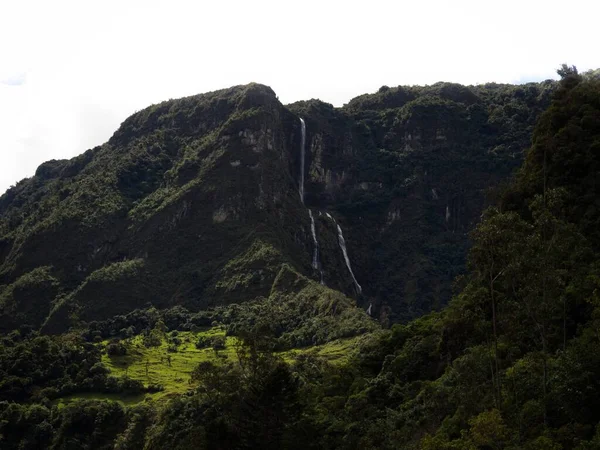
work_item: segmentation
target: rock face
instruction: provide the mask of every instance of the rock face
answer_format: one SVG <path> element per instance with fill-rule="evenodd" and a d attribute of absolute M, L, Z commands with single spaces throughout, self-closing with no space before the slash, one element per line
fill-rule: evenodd
<path fill-rule="evenodd" d="M 445 83 L 424 88 L 395 88 L 360 97 L 339 110 L 319 101 L 301 102 L 283 107 L 270 87 L 252 84 L 154 105 L 128 118 L 107 143 L 70 160 L 44 162 L 33 177 L 22 181 L 0 197 L 0 308 L 5 330 L 24 324 L 57 333 L 80 321 L 99 320 L 152 304 L 160 309 L 180 304 L 194 310 L 267 296 L 283 263 L 319 281 L 321 268 L 326 285 L 353 296 L 382 319 L 402 320 L 447 302 L 452 278 L 463 269 L 467 235 L 485 205 L 485 190 L 506 178 L 522 159 L 535 118 L 547 104 L 552 82 L 519 86 L 491 85 L 470 88 Z M 301 138 L 299 116 L 306 122 L 305 207 L 297 196 Z M 330 213 L 342 227 L 353 272 L 363 289 L 359 296 L 339 246 L 336 222 L 326 215 Z M 319 271 L 312 266 L 314 240 L 306 207 L 311 208 L 319 241 Z"/>

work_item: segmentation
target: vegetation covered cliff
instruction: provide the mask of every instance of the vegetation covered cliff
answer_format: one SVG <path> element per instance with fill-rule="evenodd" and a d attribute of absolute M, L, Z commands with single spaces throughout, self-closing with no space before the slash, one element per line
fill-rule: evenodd
<path fill-rule="evenodd" d="M 253 84 L 150 106 L 127 119 L 108 142 L 68 161 L 51 161 L 41 165 L 34 176 L 19 183 L 0 198 L 0 265 L 2 326 L 6 331 L 24 323 L 48 332 L 63 332 L 76 323 L 105 319 L 152 305 L 160 309 L 181 305 L 193 311 L 265 297 L 284 262 L 309 277 L 320 279 L 311 266 L 312 245 L 309 214 L 297 195 L 300 167 L 300 115 L 306 120 L 305 205 L 315 210 L 321 265 L 326 284 L 356 298 L 365 310 L 372 302 L 374 315 L 386 323 L 415 317 L 448 302 L 452 279 L 463 271 L 469 232 L 485 206 L 486 190 L 502 182 L 521 161 L 537 116 L 548 103 L 553 82 L 520 86 L 494 85 L 471 87 L 442 83 L 427 87 L 381 89 L 377 94 L 361 96 L 339 109 L 315 100 L 282 106 L 270 88 Z M 354 270 L 364 289 L 359 297 L 338 246 L 336 224 L 326 213 L 342 224 Z"/>
<path fill-rule="evenodd" d="M 338 109 L 314 100 L 283 107 L 268 87 L 251 85 L 157 105 L 130 117 L 107 144 L 70 161 L 47 163 L 1 198 L 2 224 L 0 305 L 5 329 L 0 344 L 0 444 L 7 449 L 182 449 L 280 448 L 295 449 L 600 449 L 599 269 L 600 80 L 563 66 L 559 84 L 469 87 L 441 84 L 423 88 L 384 88 Z M 302 135 L 299 116 L 306 122 L 305 199 L 298 194 Z M 337 225 L 341 225 L 360 290 L 353 281 L 341 251 Z M 319 241 L 318 265 L 314 266 L 314 235 Z M 453 278 L 455 294 L 444 308 Z M 416 314 L 419 318 L 382 327 Z"/>

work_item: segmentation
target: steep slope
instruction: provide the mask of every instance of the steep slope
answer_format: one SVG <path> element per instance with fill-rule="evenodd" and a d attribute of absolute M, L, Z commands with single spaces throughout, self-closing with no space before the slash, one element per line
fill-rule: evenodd
<path fill-rule="evenodd" d="M 195 310 L 267 294 L 283 261 L 305 270 L 310 266 L 310 221 L 298 198 L 294 170 L 299 142 L 299 121 L 279 103 L 271 89 L 255 84 L 155 105 L 128 118 L 108 143 L 69 161 L 51 161 L 40 166 L 34 177 L 19 184 L 1 198 L 2 261 L 0 275 L 4 290 L 4 313 L 16 324 L 26 321 L 23 302 L 36 302 L 37 313 L 32 325 L 40 326 L 43 315 L 50 315 L 43 329 L 58 332 L 74 320 L 100 320 L 152 304 L 160 308 L 181 304 Z M 18 292 L 40 277 L 48 277 L 57 286 L 58 292 L 21 301 Z"/>
<path fill-rule="evenodd" d="M 590 450 L 600 448 L 600 243 L 598 239 L 600 155 L 600 80 L 583 77 L 564 65 L 551 106 L 540 116 L 525 163 L 503 191 L 496 205 L 485 210 L 473 232 L 468 271 L 458 282 L 458 292 L 443 311 L 434 311 L 408 323 L 381 330 L 339 292 L 321 284 L 314 270 L 312 280 L 287 263 L 282 265 L 266 297 L 195 314 L 178 307 L 166 310 L 150 308 L 89 325 L 88 329 L 56 336 L 42 336 L 25 328 L 0 337 L 0 439 L 3 449 L 76 448 L 101 449 L 390 449 L 439 450 L 461 449 Z M 3 301 L 54 291 L 60 283 L 50 267 L 40 267 L 4 289 Z M 331 231 L 333 220 L 312 202 L 315 230 Z M 339 243 L 322 235 L 327 245 Z M 307 211 L 298 198 L 298 210 Z"/>
<path fill-rule="evenodd" d="M 480 449 L 567 449 L 588 450 L 600 448 L 600 341 L 599 254 L 598 227 L 600 219 L 598 178 L 600 174 L 600 81 L 579 76 L 575 70 L 565 71 L 550 107 L 540 117 L 526 161 L 496 206 L 488 209 L 472 234 L 474 243 L 469 255 L 470 265 L 459 292 L 442 312 L 431 313 L 406 325 L 394 325 L 377 346 L 365 347 L 360 358 L 363 368 L 373 374 L 362 393 L 351 390 L 344 408 L 332 408 L 321 416 L 337 418 L 342 409 L 348 422 L 344 436 L 330 448 Z"/>
<path fill-rule="evenodd" d="M 181 305 L 194 311 L 268 296 L 283 263 L 350 296 L 384 322 L 404 320 L 440 306 L 449 299 L 451 279 L 463 270 L 469 232 L 485 205 L 485 190 L 503 180 L 521 160 L 522 150 L 528 145 L 531 127 L 554 87 L 553 82 L 521 86 L 493 85 L 470 87 L 441 83 L 429 87 L 383 88 L 376 94 L 358 97 L 341 109 L 313 100 L 283 107 L 270 87 L 252 84 L 157 104 L 137 113 L 126 120 L 107 143 L 70 160 L 43 163 L 32 178 L 20 182 L 0 198 L 0 307 L 4 331 L 26 324 L 54 334 L 82 321 L 102 320 L 152 305 L 160 309 Z M 304 167 L 304 205 L 298 193 L 302 163 Z M 303 158 L 301 116 L 306 124 Z M 345 256 L 342 250 L 342 229 L 345 237 Z"/>
<path fill-rule="evenodd" d="M 490 200 L 489 191 L 508 177 L 521 163 L 524 150 L 529 146 L 533 125 L 540 114 L 548 105 L 556 83 L 548 81 L 517 86 L 492 84 L 467 87 L 449 83 L 440 83 L 424 87 L 381 88 L 377 94 L 359 96 L 339 110 L 316 100 L 289 105 L 291 110 L 305 117 L 308 133 L 306 201 L 309 206 L 334 209 L 350 241 L 355 272 L 364 287 L 364 304 L 374 303 L 381 319 L 395 321 L 408 319 L 444 305 L 451 297 L 451 282 L 463 269 L 469 243 L 467 234 L 477 222 L 484 207 Z"/>

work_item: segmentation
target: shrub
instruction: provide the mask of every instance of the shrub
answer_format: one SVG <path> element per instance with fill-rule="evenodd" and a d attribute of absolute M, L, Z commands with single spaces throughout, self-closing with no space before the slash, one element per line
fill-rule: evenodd
<path fill-rule="evenodd" d="M 147 392 L 152 393 L 164 391 L 164 386 L 160 384 L 156 383 L 152 383 L 148 385 L 146 389 Z"/>
<path fill-rule="evenodd" d="M 221 350 L 225 349 L 225 338 L 222 336 L 215 336 L 212 340 L 212 346 L 215 351 Z"/>
<path fill-rule="evenodd" d="M 89 371 L 91 376 L 100 375 L 105 375 L 109 373 L 111 371 L 103 364 L 104 363 L 98 362 L 91 367 Z"/>
<path fill-rule="evenodd" d="M 157 329 L 153 329 L 150 333 L 145 334 L 143 338 L 143 344 L 147 347 L 157 347 L 161 345 L 162 341 L 162 334 Z"/>
<path fill-rule="evenodd" d="M 115 341 L 110 343 L 109 343 L 106 349 L 108 355 L 111 356 L 123 356 L 127 354 L 127 349 L 125 345 L 121 342 L 119 341 Z"/>
<path fill-rule="evenodd" d="M 197 349 L 200 349 L 207 348 L 211 346 L 211 340 L 205 336 L 200 336 L 197 341 L 195 345 Z"/>
<path fill-rule="evenodd" d="M 138 394 L 144 391 L 144 387 L 143 383 L 139 380 L 135 380 L 128 377 L 124 377 L 119 379 L 119 390 L 124 393 L 131 394 Z"/>

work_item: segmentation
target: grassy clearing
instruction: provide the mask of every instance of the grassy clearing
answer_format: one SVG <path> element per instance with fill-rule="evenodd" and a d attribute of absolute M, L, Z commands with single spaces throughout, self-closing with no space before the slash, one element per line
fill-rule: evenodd
<path fill-rule="evenodd" d="M 219 361 L 234 358 L 236 338 L 224 336 L 226 332 L 219 328 L 212 328 L 208 330 L 195 333 L 191 332 L 180 332 L 177 337 L 183 342 L 178 346 L 176 352 L 168 352 L 168 342 L 164 339 L 159 347 L 145 347 L 141 336 L 137 336 L 127 341 L 127 354 L 123 356 L 115 356 L 103 355 L 102 360 L 114 376 L 128 376 L 133 379 L 142 381 L 145 385 L 158 384 L 164 386 L 164 391 L 149 395 L 154 398 L 158 398 L 168 395 L 183 393 L 194 386 L 190 383 L 190 375 L 194 368 L 202 361 Z M 216 351 L 211 347 L 198 350 L 195 345 L 200 336 L 211 337 L 221 336 L 225 337 L 225 349 Z"/>
<path fill-rule="evenodd" d="M 142 336 L 137 336 L 123 342 L 127 345 L 127 354 L 122 356 L 111 356 L 104 354 L 101 361 L 110 369 L 112 375 L 119 377 L 125 376 L 141 381 L 146 385 L 159 384 L 165 389 L 159 392 L 128 396 L 117 394 L 87 393 L 69 396 L 58 400 L 57 404 L 60 406 L 79 399 L 89 399 L 118 401 L 126 405 L 130 405 L 145 401 L 160 400 L 182 394 L 195 387 L 190 381 L 190 374 L 201 361 L 221 362 L 236 359 L 235 345 L 238 340 L 234 337 L 226 337 L 223 328 L 215 327 L 201 332 L 179 332 L 177 336 L 181 341 L 176 352 L 168 352 L 169 343 L 164 339 L 159 347 L 144 347 Z M 300 354 L 312 354 L 323 358 L 333 364 L 345 364 L 352 353 L 360 337 L 332 341 L 323 345 L 291 350 L 278 353 L 290 365 Z M 215 351 L 212 347 L 197 349 L 195 345 L 201 336 L 209 338 L 220 336 L 225 337 L 225 346 L 223 350 Z M 107 346 L 109 340 L 102 343 Z"/>
<path fill-rule="evenodd" d="M 279 353 L 287 363 L 293 363 L 294 359 L 299 355 L 304 354 L 311 354 L 322 358 L 335 365 L 342 365 L 348 362 L 348 359 L 351 355 L 360 337 L 356 337 L 336 340 L 325 344 L 301 349 L 295 349 Z"/>
<path fill-rule="evenodd" d="M 325 359 L 332 364 L 343 364 L 347 363 L 349 358 L 353 352 L 360 337 L 355 337 L 353 338 L 337 340 L 318 347 L 315 349 L 317 355 Z"/>

